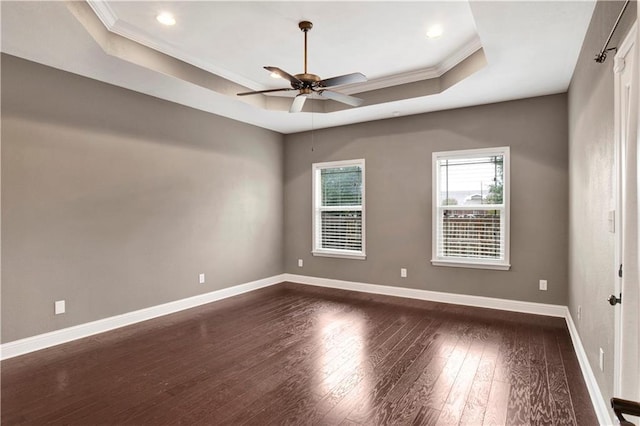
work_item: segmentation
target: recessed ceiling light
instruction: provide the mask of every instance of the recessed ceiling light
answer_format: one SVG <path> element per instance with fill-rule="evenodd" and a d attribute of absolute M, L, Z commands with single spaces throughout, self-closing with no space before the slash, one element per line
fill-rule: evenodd
<path fill-rule="evenodd" d="M 441 37 L 443 33 L 443 30 L 441 26 L 433 26 L 428 30 L 426 34 L 428 38 L 433 39 Z"/>
<path fill-rule="evenodd" d="M 162 12 L 156 16 L 157 21 L 164 25 L 170 26 L 175 25 L 176 21 L 174 17 L 171 13 L 166 12 Z"/>

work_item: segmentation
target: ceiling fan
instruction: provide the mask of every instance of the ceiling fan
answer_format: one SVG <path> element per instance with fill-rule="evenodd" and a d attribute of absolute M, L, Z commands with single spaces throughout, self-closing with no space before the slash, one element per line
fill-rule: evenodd
<path fill-rule="evenodd" d="M 277 67 L 269 66 L 265 66 L 264 68 L 274 74 L 290 82 L 291 88 L 272 89 L 239 93 L 236 95 L 241 96 L 274 92 L 297 90 L 299 93 L 294 99 L 289 112 L 293 113 L 302 111 L 303 106 L 307 97 L 313 93 L 316 93 L 321 96 L 330 99 L 355 107 L 362 105 L 363 101 L 362 99 L 325 89 L 325 88 L 339 85 L 363 82 L 367 81 L 366 75 L 359 73 L 354 73 L 323 79 L 316 75 L 307 72 L 307 34 L 314 24 L 308 21 L 301 21 L 298 25 L 300 30 L 304 32 L 304 73 L 292 75 Z"/>

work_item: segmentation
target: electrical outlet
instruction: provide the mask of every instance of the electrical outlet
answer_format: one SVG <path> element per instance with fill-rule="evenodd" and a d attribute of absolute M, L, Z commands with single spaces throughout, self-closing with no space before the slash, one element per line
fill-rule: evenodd
<path fill-rule="evenodd" d="M 599 367 L 602 372 L 604 369 L 604 350 L 601 348 L 599 348 Z"/>
<path fill-rule="evenodd" d="M 578 305 L 577 312 L 577 319 L 580 320 L 581 320 L 581 313 L 582 309 L 581 305 Z"/>
<path fill-rule="evenodd" d="M 55 315 L 62 314 L 66 312 L 66 305 L 65 300 L 61 300 L 59 301 L 55 301 L 54 305 L 54 309 Z"/>
<path fill-rule="evenodd" d="M 298 259 L 298 267 L 303 267 L 303 259 Z"/>
<path fill-rule="evenodd" d="M 407 269 L 405 268 L 401 268 L 400 272 L 400 276 L 403 278 L 406 278 L 407 276 Z"/>
<path fill-rule="evenodd" d="M 205 283 L 205 275 L 204 273 L 200 273 L 199 276 L 199 283 L 201 284 Z"/>
<path fill-rule="evenodd" d="M 539 290 L 543 291 L 547 291 L 547 280 L 540 280 L 539 283 Z"/>

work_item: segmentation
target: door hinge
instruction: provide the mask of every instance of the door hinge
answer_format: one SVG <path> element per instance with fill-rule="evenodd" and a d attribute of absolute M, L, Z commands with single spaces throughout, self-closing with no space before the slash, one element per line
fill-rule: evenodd
<path fill-rule="evenodd" d="M 618 275 L 621 279 L 623 276 L 623 266 L 624 265 L 620 264 L 618 272 Z"/>

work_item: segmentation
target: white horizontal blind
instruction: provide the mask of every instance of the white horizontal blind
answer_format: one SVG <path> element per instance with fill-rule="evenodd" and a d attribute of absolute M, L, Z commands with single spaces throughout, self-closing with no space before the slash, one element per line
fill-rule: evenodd
<path fill-rule="evenodd" d="M 355 160 L 348 162 L 326 163 L 314 164 L 315 211 L 314 216 L 314 252 L 320 252 L 324 254 L 363 254 L 364 239 L 363 234 L 363 179 L 364 167 L 363 160 Z"/>
<path fill-rule="evenodd" d="M 327 249 L 333 249 L 362 251 L 362 216 L 360 211 L 322 211 L 321 216 L 321 221 L 322 225 L 321 232 L 321 247 Z"/>
<path fill-rule="evenodd" d="M 465 215 L 451 209 L 441 209 L 441 231 L 438 236 L 438 256 L 443 257 L 489 259 L 504 260 L 504 254 L 503 233 L 502 208 L 493 210 L 474 210 L 472 214 Z"/>
<path fill-rule="evenodd" d="M 506 261 L 507 202 L 505 179 L 505 154 L 500 148 L 495 151 L 483 150 L 480 154 L 475 151 L 465 155 L 463 150 L 453 153 L 441 153 L 435 162 L 436 192 L 435 202 L 436 230 L 435 259 L 459 261 L 502 263 Z"/>

